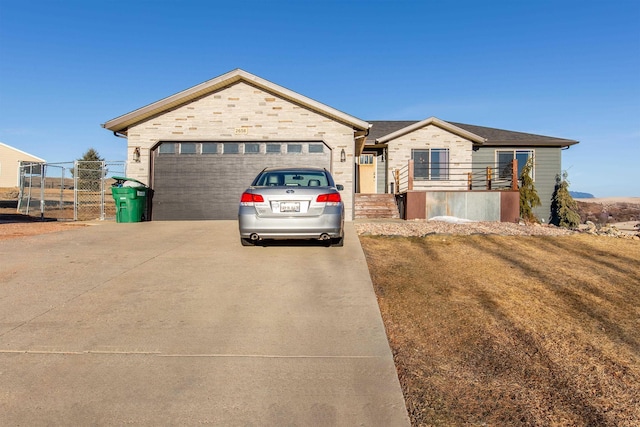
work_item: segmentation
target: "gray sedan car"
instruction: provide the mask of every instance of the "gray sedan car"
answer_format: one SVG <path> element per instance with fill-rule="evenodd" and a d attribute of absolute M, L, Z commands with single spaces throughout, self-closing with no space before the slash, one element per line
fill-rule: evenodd
<path fill-rule="evenodd" d="M 254 244 L 264 239 L 317 239 L 335 246 L 342 246 L 344 234 L 344 206 L 339 192 L 343 187 L 335 184 L 331 175 L 325 168 L 268 168 L 259 173 L 251 185 L 241 196 L 238 218 L 241 243 L 246 246 Z"/>

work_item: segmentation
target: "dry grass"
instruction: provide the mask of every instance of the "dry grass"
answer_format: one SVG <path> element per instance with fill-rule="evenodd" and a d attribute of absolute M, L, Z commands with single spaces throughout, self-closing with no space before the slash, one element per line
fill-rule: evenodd
<path fill-rule="evenodd" d="M 436 236 L 421 238 L 361 237 L 413 425 L 465 425 L 640 426 L 640 242 L 582 235 L 566 237 Z"/>

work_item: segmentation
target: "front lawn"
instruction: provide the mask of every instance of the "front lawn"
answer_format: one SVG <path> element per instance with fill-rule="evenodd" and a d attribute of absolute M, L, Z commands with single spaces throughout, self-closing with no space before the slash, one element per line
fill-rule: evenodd
<path fill-rule="evenodd" d="M 418 238 L 361 236 L 362 241 L 413 425 L 500 425 L 640 426 L 640 245 L 638 241 L 580 235 L 563 237 L 454 236 L 432 235 Z"/>

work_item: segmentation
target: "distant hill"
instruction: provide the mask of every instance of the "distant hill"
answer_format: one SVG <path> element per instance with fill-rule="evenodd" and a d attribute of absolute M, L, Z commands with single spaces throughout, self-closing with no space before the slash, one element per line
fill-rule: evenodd
<path fill-rule="evenodd" d="M 594 198 L 595 196 L 593 194 L 584 192 L 571 191 L 569 192 L 572 198 Z"/>

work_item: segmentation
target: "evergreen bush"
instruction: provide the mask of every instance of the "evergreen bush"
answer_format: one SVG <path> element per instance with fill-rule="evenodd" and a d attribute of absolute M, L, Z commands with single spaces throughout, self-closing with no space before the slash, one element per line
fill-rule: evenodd
<path fill-rule="evenodd" d="M 558 175 L 556 177 L 556 184 L 552 198 L 551 211 L 551 223 L 557 226 L 565 228 L 574 229 L 578 227 L 581 221 L 580 215 L 579 215 L 577 202 L 574 200 L 569 191 L 569 182 L 567 179 L 568 175 L 567 171 L 563 171 L 562 176 Z"/>
<path fill-rule="evenodd" d="M 533 162 L 533 158 L 529 158 L 522 170 L 520 177 L 520 186 L 519 190 L 520 194 L 520 215 L 523 220 L 530 222 L 539 222 L 532 209 L 541 205 L 541 201 L 536 191 L 532 176 Z"/>

